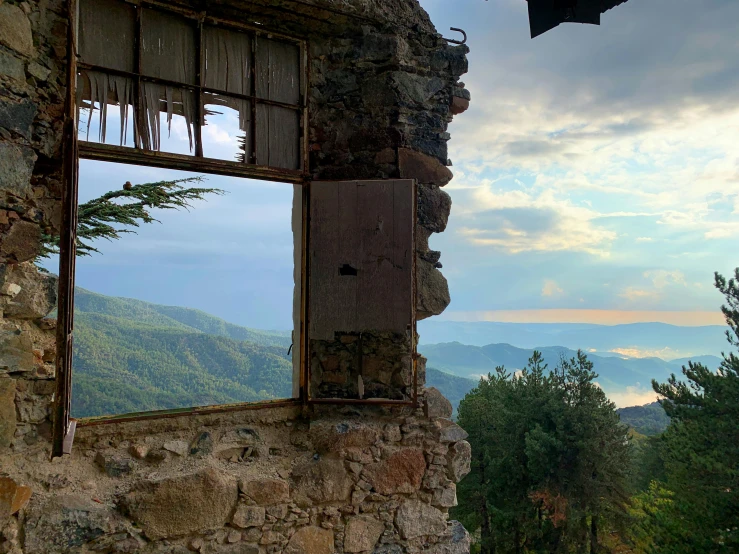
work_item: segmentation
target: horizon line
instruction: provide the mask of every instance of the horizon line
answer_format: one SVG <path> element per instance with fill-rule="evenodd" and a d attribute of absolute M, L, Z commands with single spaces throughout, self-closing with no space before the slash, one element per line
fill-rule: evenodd
<path fill-rule="evenodd" d="M 597 309 L 554 309 L 491 310 L 475 311 L 453 311 L 436 318 L 437 321 L 462 322 L 531 323 L 575 323 L 611 326 L 624 324 L 643 323 L 661 323 L 684 327 L 727 326 L 723 313 L 719 310 L 712 311 L 603 310 Z"/>

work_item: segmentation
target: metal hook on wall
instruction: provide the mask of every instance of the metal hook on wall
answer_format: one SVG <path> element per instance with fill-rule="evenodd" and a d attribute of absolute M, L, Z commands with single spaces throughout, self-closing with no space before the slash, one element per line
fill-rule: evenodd
<path fill-rule="evenodd" d="M 450 30 L 458 32 L 462 34 L 463 36 L 463 40 L 461 41 L 456 40 L 452 39 L 443 39 L 448 42 L 461 45 L 465 44 L 467 40 L 467 35 L 465 31 L 461 29 L 452 27 L 450 27 Z"/>

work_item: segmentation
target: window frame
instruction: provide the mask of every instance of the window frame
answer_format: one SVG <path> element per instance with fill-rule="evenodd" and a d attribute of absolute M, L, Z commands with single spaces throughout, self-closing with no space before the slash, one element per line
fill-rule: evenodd
<path fill-rule="evenodd" d="M 52 458 L 71 453 L 75 428 L 128 422 L 271 408 L 298 407 L 320 404 L 418 407 L 417 334 L 416 304 L 417 300 L 417 279 L 416 254 L 412 255 L 412 284 L 411 343 L 412 397 L 406 400 L 310 398 L 309 335 L 308 330 L 309 306 L 310 184 L 308 134 L 309 111 L 307 103 L 310 73 L 307 40 L 289 36 L 270 30 L 210 16 L 154 0 L 128 1 L 138 7 L 152 7 L 196 20 L 201 28 L 204 21 L 222 28 L 261 34 L 299 44 L 301 68 L 300 105 L 301 170 L 288 170 L 260 165 L 195 156 L 144 150 L 133 147 L 96 143 L 80 140 L 78 136 L 77 83 L 80 69 L 97 70 L 78 61 L 78 44 L 79 0 L 67 0 L 69 24 L 67 31 L 67 95 L 65 101 L 64 126 L 62 224 L 61 230 L 57 336 L 56 377 L 52 427 Z M 264 401 L 182 408 L 75 419 L 71 417 L 72 380 L 73 324 L 79 165 L 80 159 L 122 163 L 278 182 L 301 186 L 302 195 L 301 284 L 300 329 L 293 329 L 294 347 L 300 348 L 299 371 L 293 373 L 293 390 L 298 392 L 297 397 Z M 416 211 L 418 196 L 416 183 L 413 188 L 413 225 L 415 242 Z M 200 133 L 201 107 L 198 107 L 199 119 L 195 128 Z M 201 86 L 198 90 L 199 106 L 204 91 Z M 198 85 L 202 81 L 197 67 Z M 238 96 L 224 91 L 225 96 Z"/>
<path fill-rule="evenodd" d="M 142 0 L 134 3 L 127 0 L 118 0 L 134 7 L 136 11 L 136 32 L 134 38 L 134 62 L 136 66 L 133 72 L 118 70 L 86 63 L 80 60 L 77 28 L 74 34 L 76 73 L 79 77 L 80 71 L 92 71 L 131 78 L 134 86 L 134 113 L 141 114 L 139 103 L 140 83 L 144 81 L 192 91 L 196 97 L 197 119 L 193 126 L 194 153 L 187 155 L 142 149 L 137 146 L 124 146 L 81 140 L 77 138 L 80 158 L 150 166 L 300 184 L 309 176 L 308 119 L 308 88 L 309 78 L 308 43 L 306 39 L 290 36 L 259 27 L 208 15 L 206 11 L 198 12 L 152 0 Z M 183 18 L 195 27 L 196 46 L 195 84 L 183 83 L 149 76 L 142 73 L 140 43 L 143 31 L 142 14 L 144 9 L 151 9 Z M 254 143 L 252 153 L 244 152 L 245 161 L 241 162 L 204 157 L 203 153 L 202 128 L 205 94 L 213 94 L 251 101 L 251 139 Z M 204 51 L 203 44 L 203 30 L 205 26 L 248 34 L 251 42 L 251 88 L 249 96 L 205 86 L 202 72 Z M 300 169 L 293 170 L 256 164 L 256 152 L 257 108 L 259 104 L 295 110 L 299 112 L 299 157 Z M 297 105 L 261 98 L 257 94 L 256 61 L 256 43 L 259 36 L 293 44 L 299 48 L 299 97 Z M 69 0 L 74 6 L 75 28 L 79 19 L 79 0 Z"/>
<path fill-rule="evenodd" d="M 211 21 L 219 27 L 251 31 L 254 37 L 259 33 L 298 44 L 301 64 L 300 110 L 301 170 L 288 170 L 248 163 L 169 153 L 83 141 L 78 136 L 77 84 L 80 71 L 92 67 L 79 62 L 78 43 L 79 0 L 66 0 L 68 9 L 66 94 L 64 120 L 62 224 L 61 228 L 57 334 L 56 379 L 52 421 L 52 458 L 70 453 L 76 428 L 129 421 L 151 420 L 189 415 L 231 412 L 257 409 L 300 406 L 306 403 L 305 322 L 307 318 L 307 293 L 308 195 L 309 173 L 307 140 L 308 118 L 307 93 L 308 82 L 307 41 L 235 22 L 214 18 L 147 0 L 136 4 L 138 10 L 143 5 L 165 10 L 197 20 L 200 27 L 203 21 Z M 130 164 L 279 182 L 288 185 L 299 185 L 302 192 L 301 288 L 300 329 L 293 329 L 294 345 L 300 352 L 299 372 L 293 372 L 293 391 L 297 390 L 297 397 L 264 401 L 192 407 L 86 418 L 71 418 L 73 329 L 79 165 L 80 159 Z M 198 91 L 199 99 L 207 91 L 200 87 Z M 195 126 L 198 134 L 200 130 L 199 120 Z M 200 82 L 200 66 L 196 71 Z"/>

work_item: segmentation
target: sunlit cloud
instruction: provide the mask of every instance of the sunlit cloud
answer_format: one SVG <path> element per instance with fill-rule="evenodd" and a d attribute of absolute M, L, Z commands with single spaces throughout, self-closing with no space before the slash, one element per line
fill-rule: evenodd
<path fill-rule="evenodd" d="M 563 294 L 564 290 L 558 285 L 556 281 L 549 279 L 545 279 L 541 294 L 542 296 L 547 297 L 557 296 Z"/>
<path fill-rule="evenodd" d="M 725 325 L 723 314 L 719 311 L 639 311 L 580 309 L 530 309 L 526 310 L 453 311 L 446 312 L 439 318 L 454 321 L 488 321 L 518 323 L 589 323 L 607 325 L 612 325 L 645 322 L 660 322 L 674 325 L 693 326 L 716 325 Z"/>

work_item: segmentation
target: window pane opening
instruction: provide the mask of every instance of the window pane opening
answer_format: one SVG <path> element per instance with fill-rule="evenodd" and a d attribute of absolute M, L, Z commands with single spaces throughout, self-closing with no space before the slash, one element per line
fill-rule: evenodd
<path fill-rule="evenodd" d="M 293 329 L 300 329 L 302 225 L 302 190 L 300 186 L 97 161 L 80 160 L 78 248 L 75 295 L 71 417 L 80 418 L 294 398 L 297 394 L 300 363 L 299 331 L 293 345 Z M 150 221 L 137 220 L 138 226 L 123 225 L 120 207 L 139 203 L 147 185 L 153 195 L 200 188 L 200 198 L 183 196 L 189 205 L 171 209 L 145 206 L 140 215 Z M 100 225 L 108 225 L 113 229 L 100 233 Z M 160 183 L 177 183 L 158 190 Z M 52 271 L 54 259 L 45 264 Z M 203 181 L 181 181 L 201 177 Z"/>
<path fill-rule="evenodd" d="M 163 152 L 230 161 L 235 164 L 258 165 L 293 175 L 304 169 L 305 129 L 303 124 L 306 79 L 303 42 L 243 28 L 236 29 L 221 21 L 201 20 L 159 7 L 132 6 L 121 0 L 81 0 L 80 50 L 77 104 L 82 125 L 80 139 L 89 142 L 136 148 L 144 154 Z M 121 21 L 111 36 L 105 33 L 112 13 Z M 114 133 L 116 116 L 126 123 Z M 238 132 L 226 130 L 236 120 Z"/>

